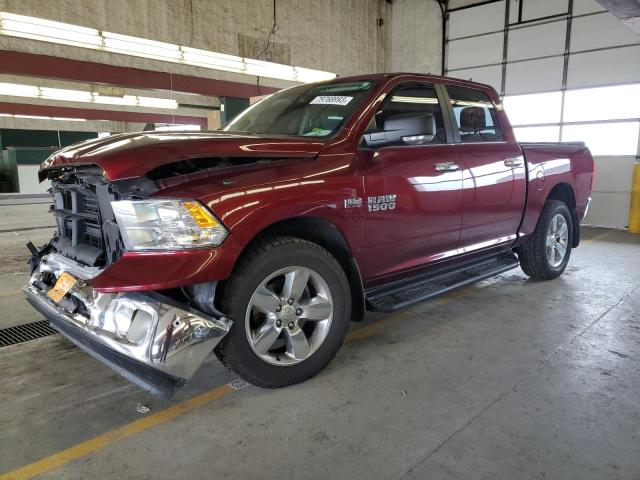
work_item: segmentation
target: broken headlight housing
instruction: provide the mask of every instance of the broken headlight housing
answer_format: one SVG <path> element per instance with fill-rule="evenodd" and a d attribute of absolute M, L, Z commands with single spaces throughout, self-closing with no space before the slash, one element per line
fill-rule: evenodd
<path fill-rule="evenodd" d="M 124 200 L 111 202 L 112 208 L 120 230 L 126 249 L 131 251 L 142 250 L 166 250 L 214 247 L 220 245 L 227 236 L 227 230 L 205 206 L 195 200 Z"/>

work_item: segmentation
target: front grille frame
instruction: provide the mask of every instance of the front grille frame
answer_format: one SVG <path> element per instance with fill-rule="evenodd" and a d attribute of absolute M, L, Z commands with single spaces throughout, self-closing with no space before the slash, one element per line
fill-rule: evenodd
<path fill-rule="evenodd" d="M 78 183 L 52 182 L 53 207 L 52 212 L 55 217 L 58 228 L 58 235 L 54 242 L 55 249 L 68 256 L 91 266 L 105 265 L 104 242 L 102 228 L 102 221 L 95 184 Z"/>

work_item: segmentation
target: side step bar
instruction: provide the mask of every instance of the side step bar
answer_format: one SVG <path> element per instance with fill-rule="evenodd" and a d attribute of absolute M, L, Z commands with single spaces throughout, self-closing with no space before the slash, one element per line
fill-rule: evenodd
<path fill-rule="evenodd" d="M 384 312 L 391 312 L 435 297 L 475 282 L 491 277 L 519 266 L 519 261 L 513 252 L 503 253 L 460 265 L 454 268 L 441 270 L 431 274 L 418 276 L 365 290 L 365 296 L 368 309 L 373 311 Z"/>

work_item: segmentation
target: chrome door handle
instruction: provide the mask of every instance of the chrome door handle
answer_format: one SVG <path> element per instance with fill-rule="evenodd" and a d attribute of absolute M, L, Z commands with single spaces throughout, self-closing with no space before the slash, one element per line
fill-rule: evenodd
<path fill-rule="evenodd" d="M 523 162 L 523 161 L 522 157 L 514 157 L 516 158 L 511 158 L 504 160 L 504 162 L 505 166 L 512 167 L 522 166 Z"/>
<path fill-rule="evenodd" d="M 455 171 L 459 170 L 460 166 L 452 162 L 445 162 L 443 163 L 436 163 L 435 166 L 435 170 L 439 172 L 444 172 Z"/>

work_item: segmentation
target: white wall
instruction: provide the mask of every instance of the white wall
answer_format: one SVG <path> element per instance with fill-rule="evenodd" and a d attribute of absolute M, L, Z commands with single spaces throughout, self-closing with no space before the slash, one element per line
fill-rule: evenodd
<path fill-rule="evenodd" d="M 592 195 L 592 203 L 588 214 L 582 224 L 623 228 L 628 227 L 628 218 L 630 203 L 630 197 L 632 181 L 633 166 L 636 161 L 634 156 L 598 156 L 594 157 L 596 173 Z"/>

